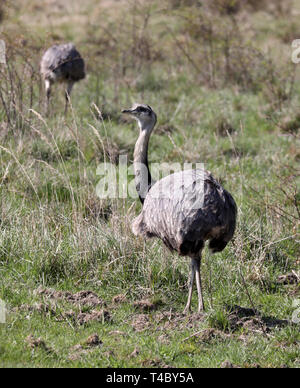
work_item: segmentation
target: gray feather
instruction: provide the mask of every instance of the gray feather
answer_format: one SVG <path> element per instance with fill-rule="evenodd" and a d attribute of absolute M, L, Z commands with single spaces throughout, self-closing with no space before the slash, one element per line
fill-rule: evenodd
<path fill-rule="evenodd" d="M 83 60 L 80 54 L 72 43 L 66 43 L 68 44 L 55 45 L 49 48 L 45 53 L 42 58 L 41 63 L 41 73 L 45 79 L 49 79 L 53 81 L 79 81 L 85 77 L 85 65 Z"/>
<path fill-rule="evenodd" d="M 188 170 L 169 175 L 158 182 L 152 187 L 146 196 L 141 214 L 133 221 L 133 230 L 135 234 L 147 237 L 158 237 L 172 250 L 176 250 L 179 254 L 193 256 L 202 250 L 205 240 L 212 241 L 211 251 L 218 251 L 223 249 L 231 239 L 235 231 L 237 210 L 236 205 L 231 195 L 214 179 L 210 173 L 204 170 Z"/>

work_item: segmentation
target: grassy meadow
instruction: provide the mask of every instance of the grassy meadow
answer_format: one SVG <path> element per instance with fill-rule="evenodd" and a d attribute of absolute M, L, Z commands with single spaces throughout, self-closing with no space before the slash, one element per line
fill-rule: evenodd
<path fill-rule="evenodd" d="M 209 1 L 169 0 L 90 0 L 83 1 L 55 0 L 37 1 L 8 0 L 0 2 L 0 38 L 6 42 L 6 64 L 0 64 L 0 298 L 6 304 L 6 323 L 0 323 L 0 367 L 245 367 L 300 367 L 300 338 L 298 316 L 300 261 L 299 237 L 300 214 L 300 137 L 300 66 L 292 62 L 292 41 L 300 37 L 300 1 L 213 0 Z M 234 197 L 238 206 L 238 223 L 234 238 L 224 251 L 213 256 L 205 248 L 202 263 L 202 278 L 206 313 L 183 315 L 188 289 L 189 259 L 171 254 L 158 239 L 145 241 L 132 235 L 131 222 L 142 208 L 137 198 L 98 199 L 96 188 L 100 178 L 96 167 L 103 162 L 118 165 L 119 155 L 128 155 L 128 168 L 132 162 L 134 145 L 138 135 L 137 124 L 121 116 L 121 110 L 130 107 L 134 101 L 149 104 L 158 115 L 158 122 L 150 141 L 149 163 L 202 162 Z M 53 86 L 50 113 L 46 118 L 44 88 L 39 72 L 39 61 L 44 51 L 52 44 L 73 41 L 86 61 L 87 77 L 73 87 L 70 111 L 65 118 L 63 86 Z M 192 307 L 196 312 L 198 295 L 194 291 Z"/>

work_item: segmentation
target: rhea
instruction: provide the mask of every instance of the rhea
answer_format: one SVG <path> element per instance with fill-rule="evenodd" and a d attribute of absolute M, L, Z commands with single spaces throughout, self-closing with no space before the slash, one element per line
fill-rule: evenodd
<path fill-rule="evenodd" d="M 66 84 L 65 93 L 65 114 L 67 113 L 69 98 L 74 84 L 84 78 L 85 78 L 85 64 L 83 59 L 72 43 L 68 43 L 66 44 L 54 45 L 45 52 L 41 60 L 40 67 L 41 74 L 45 84 L 46 98 L 46 114 L 49 110 L 49 104 L 51 93 L 51 88 L 54 83 L 58 82 Z"/>
<path fill-rule="evenodd" d="M 157 121 L 157 116 L 149 105 L 134 104 L 131 109 L 122 110 L 122 113 L 130 115 L 137 121 L 139 129 L 139 136 L 134 149 L 134 162 L 135 184 L 142 206 L 142 211 L 132 224 L 133 234 L 147 238 L 158 237 L 171 251 L 175 251 L 182 256 L 189 256 L 191 260 L 191 267 L 187 303 L 183 312 L 186 313 L 191 310 L 192 293 L 195 280 L 198 294 L 198 312 L 202 312 L 204 308 L 200 268 L 202 251 L 206 241 L 209 241 L 209 249 L 213 253 L 222 251 L 233 237 L 236 225 L 237 209 L 234 199 L 213 177 L 210 172 L 200 168 L 180 171 L 167 176 L 156 182 L 152 180 L 148 162 L 148 148 L 150 136 Z"/>

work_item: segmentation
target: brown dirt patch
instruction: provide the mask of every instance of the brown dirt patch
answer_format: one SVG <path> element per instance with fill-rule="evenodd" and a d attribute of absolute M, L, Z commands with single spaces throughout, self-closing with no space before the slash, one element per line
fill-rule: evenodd
<path fill-rule="evenodd" d="M 182 313 L 174 312 L 160 312 L 155 313 L 154 319 L 157 324 L 161 326 L 158 328 L 162 330 L 167 329 L 176 329 L 180 330 L 188 328 L 193 328 L 198 327 L 200 322 L 201 322 L 205 319 L 205 315 L 196 313 L 187 315 Z"/>
<path fill-rule="evenodd" d="M 39 287 L 34 294 L 50 299 L 50 303 L 36 303 L 32 305 L 24 304 L 14 309 L 15 312 L 22 311 L 31 312 L 36 311 L 44 315 L 50 315 L 55 317 L 57 321 L 71 320 L 76 324 L 83 325 L 93 321 L 101 322 L 102 323 L 111 321 L 111 316 L 108 310 L 103 309 L 86 312 L 69 310 L 62 311 L 57 308 L 56 301 L 65 301 L 73 304 L 80 308 L 84 307 L 91 308 L 106 306 L 106 303 L 93 292 L 84 290 L 73 294 L 71 292 L 63 291 L 57 291 L 53 289 L 48 289 Z"/>
<path fill-rule="evenodd" d="M 250 331 L 255 332 L 261 332 L 268 333 L 272 328 L 279 327 L 284 327 L 290 323 L 286 320 L 281 320 L 274 317 L 264 316 L 258 311 L 250 308 L 246 308 L 236 305 L 232 307 L 228 307 L 229 312 L 228 319 L 229 323 L 229 327 L 231 331 L 236 331 L 242 327 Z"/>
<path fill-rule="evenodd" d="M 258 364 L 244 364 L 243 366 L 239 366 L 235 364 L 231 363 L 231 361 L 227 360 L 225 360 L 222 364 L 221 362 L 220 368 L 234 369 L 239 368 L 248 368 L 255 369 L 260 368 L 262 367 Z"/>
<path fill-rule="evenodd" d="M 142 361 L 142 367 L 148 367 L 165 368 L 173 368 L 172 366 L 165 364 L 162 360 L 158 359 L 147 359 Z"/>
<path fill-rule="evenodd" d="M 299 284 L 299 276 L 294 272 L 292 272 L 287 274 L 281 275 L 277 278 L 277 283 L 280 284 L 286 285 Z"/>
<path fill-rule="evenodd" d="M 150 328 L 150 321 L 148 315 L 144 314 L 137 314 L 133 319 L 131 325 L 136 332 L 141 332 Z"/>
<path fill-rule="evenodd" d="M 168 335 L 166 334 L 161 334 L 157 339 L 159 343 L 164 344 L 170 344 L 170 339 Z"/>
<path fill-rule="evenodd" d="M 67 319 L 71 319 L 75 324 L 84 325 L 94 321 L 102 323 L 109 322 L 111 322 L 111 317 L 110 313 L 106 310 L 99 310 L 101 311 L 94 310 L 90 311 L 92 312 L 84 313 L 77 313 L 71 310 L 70 311 L 64 312 L 57 318 L 60 322 Z"/>
<path fill-rule="evenodd" d="M 225 333 L 220 330 L 219 330 L 212 328 L 208 328 L 199 333 L 199 335 L 197 335 L 197 337 L 201 342 L 205 342 L 208 343 L 216 339 L 224 339 L 230 337 L 231 337 L 231 335 Z"/>
<path fill-rule="evenodd" d="M 106 302 L 99 298 L 98 295 L 91 291 L 86 290 L 80 291 L 74 294 L 67 291 L 57 291 L 53 289 L 39 288 L 35 290 L 35 294 L 51 299 L 56 300 L 64 300 L 71 303 L 82 306 L 93 307 L 101 306 L 106 306 Z"/>
<path fill-rule="evenodd" d="M 156 309 L 157 305 L 146 299 L 145 300 L 135 301 L 133 304 L 136 310 L 147 312 L 148 311 L 152 311 Z"/>
<path fill-rule="evenodd" d="M 28 346 L 32 349 L 40 348 L 47 352 L 47 353 L 52 352 L 52 349 L 48 347 L 43 339 L 39 337 L 40 338 L 35 338 L 31 333 L 25 340 Z"/>
<path fill-rule="evenodd" d="M 232 364 L 229 360 L 225 360 L 220 366 L 220 368 L 231 369 L 236 368 L 240 368 L 239 366 Z"/>
<path fill-rule="evenodd" d="M 177 330 L 182 330 L 188 328 L 192 328 L 199 327 L 199 323 L 201 323 L 204 319 L 204 314 L 193 314 L 187 315 L 180 313 L 166 312 L 160 311 L 150 315 L 144 313 L 135 315 L 132 320 L 131 325 L 135 331 L 140 332 L 154 327 L 156 331 Z"/>
<path fill-rule="evenodd" d="M 48 315 L 54 316 L 56 315 L 56 311 L 55 306 L 50 305 L 52 304 L 38 303 L 34 303 L 33 305 L 25 304 L 22 305 L 14 308 L 13 307 L 12 312 L 18 312 L 22 311 L 27 312 L 38 312 L 44 315 Z"/>
<path fill-rule="evenodd" d="M 119 304 L 127 302 L 127 299 L 125 294 L 120 294 L 118 295 L 117 295 L 112 298 L 112 302 L 115 304 Z"/>
<path fill-rule="evenodd" d="M 88 337 L 86 341 L 85 340 L 85 345 L 89 347 L 92 347 L 99 346 L 103 343 L 102 342 L 99 337 L 98 334 L 95 333 Z"/>
<path fill-rule="evenodd" d="M 231 334 L 225 333 L 220 330 L 213 328 L 207 328 L 209 329 L 204 329 L 197 332 L 189 336 L 182 340 L 183 342 L 188 340 L 192 338 L 196 338 L 198 342 L 203 342 L 208 343 L 214 340 L 215 339 L 222 340 L 226 338 L 231 338 L 232 336 Z"/>
<path fill-rule="evenodd" d="M 112 320 L 111 315 L 109 311 L 104 309 L 98 310 L 92 310 L 89 312 L 77 312 L 73 310 L 67 310 L 63 311 L 59 310 L 54 306 L 48 304 L 40 303 L 36 303 L 32 305 L 25 304 L 15 308 L 11 311 L 16 312 L 36 312 L 40 313 L 45 316 L 50 315 L 51 317 L 55 317 L 56 320 L 60 322 L 70 320 L 75 324 L 80 325 L 84 325 L 94 321 L 101 322 L 99 323 L 111 322 Z"/>
<path fill-rule="evenodd" d="M 90 352 L 94 349 L 102 345 L 102 342 L 99 337 L 97 333 L 94 333 L 85 340 L 82 344 L 78 344 L 74 346 L 70 349 L 69 359 L 72 361 L 75 361 L 79 359 Z"/>

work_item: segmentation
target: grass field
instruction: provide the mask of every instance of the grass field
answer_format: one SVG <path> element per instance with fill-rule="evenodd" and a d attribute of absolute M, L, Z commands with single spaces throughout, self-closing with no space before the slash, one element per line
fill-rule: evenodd
<path fill-rule="evenodd" d="M 300 257 L 299 240 L 300 210 L 299 67 L 292 62 L 292 41 L 300 37 L 299 19 L 300 1 L 221 0 L 203 1 L 176 0 L 88 0 L 84 2 L 55 0 L 39 1 L 7 1 L 0 3 L 0 38 L 6 42 L 7 63 L 0 66 L 0 298 L 6 305 L 6 323 L 0 323 L 0 367 L 218 367 L 222 366 L 253 367 L 300 367 L 299 296 Z M 238 223 L 234 238 L 224 251 L 213 256 L 205 248 L 202 269 L 204 297 L 207 309 L 204 315 L 183 315 L 188 287 L 189 259 L 170 253 L 159 240 L 145 241 L 133 235 L 129 226 L 142 207 L 136 198 L 97 198 L 97 166 L 102 162 L 118 164 L 119 155 L 128 155 L 128 165 L 132 163 L 134 145 L 138 135 L 136 124 L 121 116 L 121 109 L 130 107 L 134 101 L 150 104 L 159 117 L 150 142 L 149 162 L 202 162 L 234 197 L 238 206 Z M 55 43 L 73 41 L 86 60 L 88 76 L 75 86 L 71 96 L 72 107 L 65 118 L 63 89 L 59 84 L 54 88 L 49 118 L 45 116 L 43 86 L 39 73 L 39 61 L 46 48 Z M 197 300 L 195 292 L 192 306 L 196 312 Z"/>

